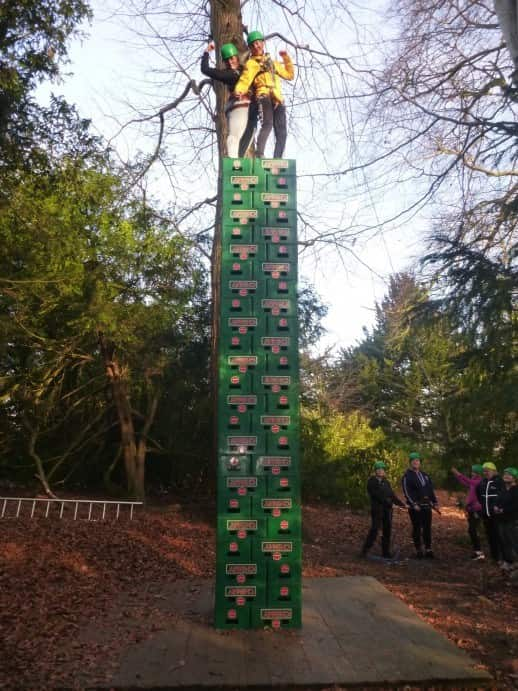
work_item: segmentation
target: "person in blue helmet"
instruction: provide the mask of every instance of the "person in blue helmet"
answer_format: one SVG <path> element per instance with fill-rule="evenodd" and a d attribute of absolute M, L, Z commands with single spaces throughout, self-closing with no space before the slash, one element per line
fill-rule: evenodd
<path fill-rule="evenodd" d="M 243 157 L 252 140 L 257 121 L 257 111 L 256 104 L 252 102 L 249 93 L 238 99 L 233 92 L 244 68 L 240 63 L 238 50 L 234 44 L 226 43 L 221 48 L 221 56 L 226 66 L 225 69 L 213 68 L 209 65 L 210 54 L 215 48 L 214 43 L 210 42 L 202 56 L 200 69 L 203 74 L 214 80 L 224 83 L 228 88 L 229 96 L 225 110 L 227 120 L 228 134 L 226 143 L 227 155 L 232 158 Z"/>

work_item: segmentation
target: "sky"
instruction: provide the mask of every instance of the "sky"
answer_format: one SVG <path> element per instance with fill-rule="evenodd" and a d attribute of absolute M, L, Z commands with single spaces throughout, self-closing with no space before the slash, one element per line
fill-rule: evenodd
<path fill-rule="evenodd" d="M 135 36 L 131 21 L 114 12 L 115 4 L 93 0 L 94 19 L 92 25 L 83 27 L 87 36 L 74 40 L 69 49 L 70 64 L 65 66 L 60 83 L 40 87 L 39 96 L 44 101 L 51 92 L 63 95 L 70 103 L 75 103 L 81 116 L 91 119 L 94 130 L 111 142 L 124 161 L 130 158 L 139 150 L 148 150 L 153 143 L 142 130 L 128 129 L 119 134 L 121 126 L 140 112 L 155 112 L 159 106 L 178 94 L 178 84 L 164 81 L 168 66 L 161 46 L 144 45 Z M 329 310 L 324 322 L 327 332 L 319 345 L 320 351 L 351 346 L 361 339 L 363 327 L 370 328 L 373 324 L 375 303 L 384 297 L 389 274 L 414 266 L 420 253 L 420 238 L 422 234 L 415 226 L 426 225 L 426 219 L 415 219 L 412 228 L 393 226 L 380 233 L 358 237 L 354 244 L 339 254 L 333 245 L 303 250 L 300 254 L 300 274 L 314 286 Z M 380 215 L 392 215 L 392 202 L 389 189 L 384 195 L 376 190 L 376 202 L 355 194 L 355 179 L 344 181 L 343 195 L 339 184 L 329 187 L 329 196 L 323 196 L 321 202 L 310 197 L 314 192 L 303 176 L 311 169 L 314 158 L 311 147 L 311 138 L 318 138 L 318 134 L 307 135 L 297 116 L 297 109 L 290 110 L 291 93 L 288 86 L 286 94 L 289 115 L 288 140 L 285 157 L 297 159 L 297 169 L 299 176 L 299 198 L 307 198 L 315 219 L 321 214 L 327 218 L 361 216 L 364 222 L 375 222 Z M 164 183 L 163 174 L 156 170 L 151 177 L 154 193 L 164 205 L 177 203 L 178 199 L 171 199 L 171 186 Z M 330 50 L 340 50 L 343 42 L 343 33 L 328 29 Z M 364 17 L 369 34 L 376 29 L 377 14 Z M 329 120 L 326 135 L 331 140 L 336 129 L 334 121 Z M 189 68 L 195 78 L 201 78 L 194 63 Z M 207 197 L 214 193 L 209 184 L 206 190 Z M 257 16 L 252 13 L 248 21 L 258 21 Z M 285 46 L 277 45 L 271 46 L 276 50 Z M 157 70 L 163 82 L 157 81 Z"/>

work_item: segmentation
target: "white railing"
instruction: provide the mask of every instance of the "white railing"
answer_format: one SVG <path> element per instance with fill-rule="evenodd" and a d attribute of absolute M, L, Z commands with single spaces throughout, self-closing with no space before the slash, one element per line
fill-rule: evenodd
<path fill-rule="evenodd" d="M 85 520 L 92 521 L 105 520 L 109 518 L 117 520 L 123 515 L 128 515 L 132 521 L 135 507 L 143 506 L 143 502 L 131 501 L 112 501 L 80 499 L 38 498 L 0 497 L 0 519 L 26 517 L 28 510 L 31 519 L 37 516 L 47 518 L 51 515 L 56 515 L 56 510 L 59 510 L 59 518 L 62 519 L 64 515 L 69 516 L 73 510 L 73 520 Z"/>

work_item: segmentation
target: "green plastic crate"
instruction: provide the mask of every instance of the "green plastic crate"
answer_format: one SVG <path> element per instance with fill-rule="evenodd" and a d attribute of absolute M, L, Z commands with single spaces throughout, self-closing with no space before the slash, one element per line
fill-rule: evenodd
<path fill-rule="evenodd" d="M 296 245 L 296 225 L 292 227 L 285 224 L 278 226 L 266 226 L 254 227 L 254 237 L 256 242 L 264 242 L 269 247 L 283 244 Z"/>
<path fill-rule="evenodd" d="M 215 628 L 224 630 L 245 629 L 251 628 L 251 616 L 252 606 L 236 607 L 227 603 L 224 597 L 216 599 L 215 620 Z"/>
<path fill-rule="evenodd" d="M 263 240 L 256 225 L 252 223 L 245 224 L 228 222 L 222 224 L 222 241 L 223 245 L 227 243 L 241 242 L 246 243 L 260 242 Z"/>
<path fill-rule="evenodd" d="M 253 167 L 254 173 L 261 170 L 268 176 L 271 175 L 275 175 L 296 176 L 296 162 L 294 159 L 264 158 L 262 159 L 253 159 Z"/>
<path fill-rule="evenodd" d="M 252 193 L 252 203 L 253 207 L 259 209 L 263 208 L 270 209 L 285 209 L 296 210 L 296 196 L 295 192 L 284 191 L 255 191 Z M 242 192 L 238 192 L 237 195 L 246 194 Z"/>
<path fill-rule="evenodd" d="M 259 562 L 245 563 L 217 562 L 217 582 L 223 586 L 230 585 L 243 585 L 247 584 L 252 585 L 257 584 L 262 585 L 266 585 L 267 571 L 266 564 L 263 560 Z"/>
<path fill-rule="evenodd" d="M 265 180 L 266 184 L 266 191 L 271 192 L 287 192 L 291 194 L 296 194 L 296 177 L 292 174 L 287 174 L 282 173 L 278 174 L 267 173 Z"/>
<path fill-rule="evenodd" d="M 300 580 L 289 583 L 277 580 L 269 583 L 265 594 L 266 604 L 267 607 L 292 607 L 300 609 L 301 603 L 302 586 Z"/>
<path fill-rule="evenodd" d="M 248 158 L 237 158 L 223 157 L 223 175 L 224 179 L 229 179 L 231 175 L 250 175 L 254 174 L 253 170 L 254 166 L 254 159 Z"/>
<path fill-rule="evenodd" d="M 297 213 L 296 209 L 272 208 L 263 209 L 259 208 L 257 211 L 257 222 L 261 225 L 275 226 L 280 225 L 286 225 L 290 227 L 295 227 L 297 222 Z"/>
<path fill-rule="evenodd" d="M 300 473 L 286 473 L 282 472 L 278 474 L 269 473 L 267 479 L 267 492 L 269 497 L 282 496 L 290 496 L 294 499 L 300 500 Z M 294 458 L 298 458 L 296 454 Z"/>
<path fill-rule="evenodd" d="M 252 607 L 251 616 L 251 628 L 263 628 L 284 629 L 301 628 L 302 624 L 301 617 L 301 605 L 294 607 L 274 607 L 262 608 L 256 606 Z"/>

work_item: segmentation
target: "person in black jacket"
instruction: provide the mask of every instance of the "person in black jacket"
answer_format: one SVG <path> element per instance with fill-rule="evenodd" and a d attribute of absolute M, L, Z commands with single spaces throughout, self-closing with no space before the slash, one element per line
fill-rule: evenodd
<path fill-rule="evenodd" d="M 497 517 L 495 513 L 495 507 L 498 503 L 501 496 L 505 490 L 505 486 L 502 478 L 498 475 L 496 465 L 490 461 L 483 464 L 483 471 L 484 477 L 477 489 L 477 495 L 482 507 L 482 517 L 490 550 L 491 558 L 496 562 L 503 562 L 502 545 L 499 533 L 498 526 Z"/>
<path fill-rule="evenodd" d="M 417 558 L 435 558 L 431 547 L 432 543 L 432 508 L 440 514 L 438 503 L 430 476 L 421 470 L 421 462 L 419 453 L 413 452 L 409 456 L 410 467 L 405 473 L 402 480 L 403 491 L 406 499 L 412 526 L 412 537 L 416 551 Z M 423 542 L 425 549 L 424 555 L 422 549 Z"/>
<path fill-rule="evenodd" d="M 385 477 L 386 465 L 381 461 L 376 461 L 374 465 L 374 475 L 369 478 L 367 485 L 367 489 L 371 502 L 371 527 L 364 543 L 361 553 L 362 556 L 366 556 L 368 552 L 375 542 L 380 528 L 382 528 L 382 554 L 384 558 L 391 558 L 390 548 L 392 521 L 392 510 L 393 504 L 404 508 L 403 503 L 395 494 L 389 482 Z"/>
<path fill-rule="evenodd" d="M 502 478 L 505 485 L 505 490 L 500 496 L 497 503 L 494 508 L 494 512 L 498 519 L 497 524 L 502 547 L 503 561 L 502 569 L 505 571 L 511 571 L 513 564 L 518 564 L 518 469 L 513 467 L 508 467 L 503 472 Z"/>
<path fill-rule="evenodd" d="M 202 56 L 200 69 L 203 74 L 226 85 L 229 91 L 229 97 L 225 110 L 228 128 L 227 145 L 227 156 L 232 158 L 243 157 L 251 142 L 257 121 L 257 105 L 251 103 L 251 99 L 247 96 L 237 99 L 234 94 L 234 89 L 244 69 L 239 60 L 238 50 L 234 44 L 224 44 L 221 49 L 221 56 L 226 65 L 226 69 L 210 68 L 209 63 L 210 52 L 214 50 L 214 43 L 210 42 Z"/>

